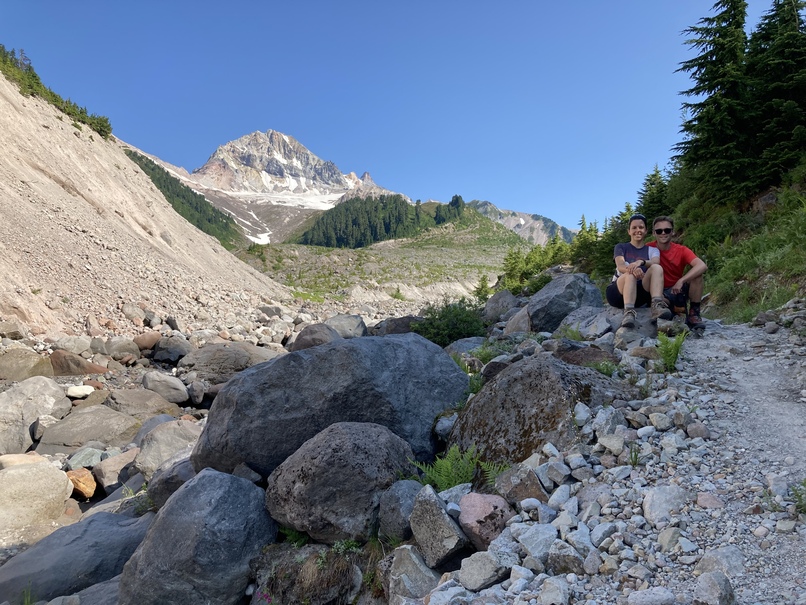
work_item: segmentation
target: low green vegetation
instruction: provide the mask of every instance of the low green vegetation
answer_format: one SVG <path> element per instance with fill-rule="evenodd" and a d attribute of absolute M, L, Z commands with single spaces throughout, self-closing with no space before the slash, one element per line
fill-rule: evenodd
<path fill-rule="evenodd" d="M 425 485 L 430 485 L 440 492 L 460 484 L 472 482 L 479 471 L 484 475 L 485 485 L 492 485 L 499 474 L 509 467 L 505 464 L 499 464 L 484 462 L 480 457 L 474 446 L 463 452 L 454 443 L 443 455 L 437 457 L 431 464 L 411 461 L 424 475 L 418 480 Z"/>
<path fill-rule="evenodd" d="M 177 213 L 202 231 L 218 239 L 225 248 L 232 249 L 237 245 L 244 243 L 244 236 L 232 218 L 212 205 L 201 195 L 192 190 L 148 158 L 130 149 L 125 149 L 126 153 L 149 177 Z M 250 247 L 254 252 L 259 253 L 259 248 Z"/>
<path fill-rule="evenodd" d="M 675 370 L 676 363 L 688 332 L 683 332 L 671 338 L 661 331 L 658 335 L 658 343 L 657 347 L 659 352 L 662 369 L 670 373 Z"/>
<path fill-rule="evenodd" d="M 310 541 L 310 537 L 306 533 L 287 527 L 280 527 L 279 531 L 284 541 L 289 543 L 298 548 L 304 546 Z"/>
<path fill-rule="evenodd" d="M 35 71 L 29 58 L 21 48 L 18 52 L 13 49 L 8 50 L 0 43 L 0 70 L 6 78 L 17 85 L 22 95 L 27 96 L 36 96 L 51 104 L 73 120 L 72 125 L 79 130 L 84 123 L 106 140 L 112 133 L 112 127 L 108 117 L 88 113 L 87 109 L 68 99 L 66 100 L 43 84 Z"/>
<path fill-rule="evenodd" d="M 790 488 L 794 498 L 796 512 L 801 515 L 806 515 L 806 478 Z"/>
<path fill-rule="evenodd" d="M 451 301 L 446 298 L 441 305 L 428 305 L 424 312 L 424 320 L 412 325 L 412 330 L 417 333 L 440 346 L 444 347 L 459 339 L 477 336 L 484 336 L 486 332 L 481 316 L 481 310 L 465 298 L 461 298 L 457 301 Z"/>
<path fill-rule="evenodd" d="M 604 360 L 602 361 L 594 362 L 590 362 L 584 365 L 587 367 L 589 367 L 597 371 L 606 376 L 611 377 L 618 371 L 618 367 L 615 363 L 611 361 Z"/>

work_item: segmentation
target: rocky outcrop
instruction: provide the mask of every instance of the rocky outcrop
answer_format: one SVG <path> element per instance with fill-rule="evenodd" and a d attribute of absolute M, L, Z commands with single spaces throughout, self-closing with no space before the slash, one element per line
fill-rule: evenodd
<path fill-rule="evenodd" d="M 197 471 L 207 466 L 229 472 L 242 462 L 265 477 L 309 439 L 334 422 L 371 422 L 385 426 L 409 443 L 416 457 L 422 460 L 433 456 L 435 444 L 430 428 L 435 416 L 462 398 L 468 378 L 442 349 L 416 334 L 345 339 L 295 352 L 243 371 L 223 387 L 211 408 L 207 423 L 192 456 Z"/>
<path fill-rule="evenodd" d="M 156 605 L 170 602 L 177 605 L 188 605 L 204 602 L 227 604 L 239 603 L 249 582 L 249 560 L 258 554 L 261 548 L 275 540 L 277 527 L 263 506 L 264 491 L 245 480 L 206 468 L 176 491 L 157 515 L 140 545 L 124 567 L 120 581 L 120 605 Z"/>
<path fill-rule="evenodd" d="M 330 544 L 340 540 L 355 540 L 364 542 L 377 532 L 379 503 L 382 493 L 400 476 L 410 476 L 416 471 L 410 462 L 414 456 L 410 446 L 402 439 L 385 427 L 370 423 L 337 422 L 333 424 L 306 442 L 273 471 L 267 480 L 266 495 L 266 506 L 272 517 L 282 525 L 307 534 L 317 541 Z"/>

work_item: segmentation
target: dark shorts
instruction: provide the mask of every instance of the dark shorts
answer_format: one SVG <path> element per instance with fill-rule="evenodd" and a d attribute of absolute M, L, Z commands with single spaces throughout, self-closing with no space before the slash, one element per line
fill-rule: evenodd
<path fill-rule="evenodd" d="M 678 311 L 674 308 L 676 307 L 683 310 L 679 313 L 685 312 L 688 299 L 689 289 L 689 283 L 684 283 L 681 292 L 677 294 L 673 294 L 670 287 L 663 290 L 664 297 L 668 300 L 670 305 L 677 314 Z"/>
<path fill-rule="evenodd" d="M 606 301 L 612 306 L 618 308 L 624 308 L 624 302 L 623 295 L 618 291 L 617 283 L 613 280 L 606 289 Z M 642 281 L 636 284 L 636 300 L 635 307 L 649 306 L 651 302 L 651 297 L 648 291 L 643 288 Z"/>

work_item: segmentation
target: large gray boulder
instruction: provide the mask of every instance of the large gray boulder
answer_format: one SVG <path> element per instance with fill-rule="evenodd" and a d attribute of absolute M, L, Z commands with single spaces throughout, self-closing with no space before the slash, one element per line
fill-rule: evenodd
<path fill-rule="evenodd" d="M 603 307 L 603 299 L 600 291 L 586 274 L 576 274 L 562 275 L 553 279 L 543 288 L 531 297 L 526 308 L 530 323 L 530 331 L 535 332 L 554 332 L 559 326 L 563 319 L 573 311 L 583 306 Z"/>
<path fill-rule="evenodd" d="M 371 423 L 339 422 L 330 426 L 305 443 L 274 470 L 268 478 L 266 492 L 266 506 L 271 516 L 281 524 L 306 533 L 319 542 L 331 543 L 348 539 L 366 542 L 377 528 L 379 503 L 382 493 L 400 476 L 410 476 L 416 471 L 410 461 L 413 457 L 411 446 L 384 426 Z"/>
<path fill-rule="evenodd" d="M 152 417 L 161 414 L 168 414 L 174 417 L 181 415 L 181 410 L 176 404 L 169 401 L 153 390 L 141 389 L 122 389 L 112 391 L 104 404 L 111 409 L 133 417 L 143 422 Z"/>
<path fill-rule="evenodd" d="M 0 455 L 12 453 L 23 453 L 33 444 L 31 427 L 40 416 L 47 415 L 62 419 L 71 409 L 71 402 L 65 395 L 64 389 L 52 379 L 42 376 L 35 376 L 23 381 L 0 394 Z"/>
<path fill-rule="evenodd" d="M 567 364 L 546 354 L 540 354 L 510 366 L 495 376 L 469 403 L 454 425 L 448 439 L 449 445 L 456 444 L 463 451 L 475 446 L 488 461 L 517 462 L 524 460 L 550 442 L 562 451 L 571 445 L 577 437 L 577 428 L 574 421 L 573 408 L 580 401 L 592 407 L 606 403 L 623 388 L 594 370 Z"/>
<path fill-rule="evenodd" d="M 121 447 L 130 443 L 140 427 L 140 423 L 136 418 L 120 412 L 115 411 L 103 405 L 96 405 L 75 410 L 57 423 L 45 428 L 43 436 L 36 448 L 37 452 L 44 454 L 52 454 L 60 452 L 72 453 L 90 441 L 99 441 L 108 445 Z"/>
<path fill-rule="evenodd" d="M 186 402 L 189 398 L 188 389 L 180 379 L 174 376 L 168 375 L 158 371 L 151 371 L 144 374 L 142 380 L 143 388 L 156 393 L 169 402 L 177 404 Z"/>
<path fill-rule="evenodd" d="M 242 462 L 265 477 L 306 441 L 334 422 L 371 422 L 385 426 L 409 443 L 418 460 L 430 459 L 435 452 L 431 428 L 435 417 L 446 408 L 463 399 L 469 378 L 440 347 L 416 334 L 411 334 L 343 340 L 292 353 L 241 372 L 222 388 L 213 404 L 205 427 L 191 457 L 197 471 L 207 466 L 229 473 Z"/>
<path fill-rule="evenodd" d="M 489 324 L 498 322 L 504 314 L 517 306 L 518 300 L 510 291 L 505 289 L 495 293 L 486 301 L 483 312 L 482 317 L 485 322 Z"/>
<path fill-rule="evenodd" d="M 247 480 L 206 468 L 175 492 L 156 516 L 143 541 L 124 567 L 120 582 L 120 605 L 196 605 L 200 603 L 235 604 L 241 601 L 250 578 L 249 561 L 258 555 L 264 545 L 274 542 L 278 528 L 264 507 L 264 491 Z"/>
<path fill-rule="evenodd" d="M 338 334 L 343 338 L 353 338 L 367 336 L 368 330 L 363 318 L 359 315 L 340 314 L 325 320 L 324 324 L 335 329 Z"/>
<path fill-rule="evenodd" d="M 258 347 L 249 343 L 221 343 L 209 344 L 191 351 L 178 362 L 177 367 L 181 373 L 195 372 L 197 380 L 206 381 L 213 385 L 227 382 L 234 375 L 247 368 L 285 354 L 286 353 L 264 347 Z"/>
<path fill-rule="evenodd" d="M 186 420 L 178 420 L 160 424 L 148 433 L 143 439 L 138 453 L 134 461 L 135 468 L 142 473 L 146 481 L 150 481 L 153 474 L 159 466 L 174 456 L 190 451 L 201 433 L 201 428 L 197 423 Z"/>
<path fill-rule="evenodd" d="M 139 518 L 131 518 L 104 512 L 100 512 L 82 521 L 59 529 L 8 561 L 0 569 L 0 595 L 17 596 L 27 589 L 37 600 L 49 600 L 62 595 L 71 595 L 96 584 L 110 579 L 121 573 L 124 565 L 143 539 L 155 514 L 149 513 Z"/>
<path fill-rule="evenodd" d="M 33 464 L 20 464 L 0 470 L 0 527 L 9 530 L 23 527 L 27 525 L 46 522 L 59 518 L 64 511 L 66 502 L 73 490 L 73 485 L 65 473 L 45 461 Z"/>
<path fill-rule="evenodd" d="M 152 475 L 148 485 L 148 494 L 156 509 L 162 508 L 172 494 L 196 475 L 190 460 L 190 451 L 186 450 L 176 454 L 161 464 Z"/>
<path fill-rule="evenodd" d="M 470 546 L 469 540 L 457 523 L 448 513 L 445 502 L 430 485 L 425 485 L 416 496 L 410 520 L 411 526 L 414 537 L 428 567 L 433 569 L 448 562 L 453 557 Z"/>
<path fill-rule="evenodd" d="M 15 381 L 23 381 L 35 376 L 54 376 L 54 371 L 52 365 L 48 357 L 42 357 L 34 351 L 26 348 L 15 348 L 0 353 L 0 380 Z"/>
<path fill-rule="evenodd" d="M 340 340 L 343 338 L 336 329 L 326 324 L 311 324 L 302 329 L 288 347 L 289 351 L 298 351 Z"/>

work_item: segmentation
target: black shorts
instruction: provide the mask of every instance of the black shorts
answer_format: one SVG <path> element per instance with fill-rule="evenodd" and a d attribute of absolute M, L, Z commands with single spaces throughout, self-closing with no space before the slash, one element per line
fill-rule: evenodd
<path fill-rule="evenodd" d="M 687 282 L 683 284 L 683 285 L 680 293 L 676 294 L 672 293 L 671 288 L 664 288 L 663 295 L 669 302 L 671 307 L 675 307 L 685 309 L 687 304 L 689 291 L 689 283 Z"/>
<path fill-rule="evenodd" d="M 612 281 L 608 286 L 605 293 L 608 304 L 617 308 L 624 308 L 624 302 L 623 295 L 619 292 L 616 281 Z M 635 307 L 649 306 L 651 302 L 651 295 L 643 286 L 641 281 L 636 283 L 636 298 Z"/>

